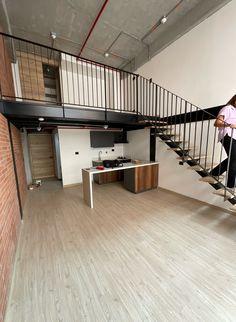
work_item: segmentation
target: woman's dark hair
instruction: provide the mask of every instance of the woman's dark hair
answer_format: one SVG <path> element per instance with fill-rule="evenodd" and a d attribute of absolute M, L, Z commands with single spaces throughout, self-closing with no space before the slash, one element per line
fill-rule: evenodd
<path fill-rule="evenodd" d="M 235 107 L 236 109 L 236 95 L 234 95 L 227 104 L 227 105 L 231 105 Z"/>

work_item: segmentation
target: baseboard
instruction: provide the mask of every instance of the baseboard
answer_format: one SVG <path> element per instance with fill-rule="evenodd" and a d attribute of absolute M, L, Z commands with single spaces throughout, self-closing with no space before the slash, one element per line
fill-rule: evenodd
<path fill-rule="evenodd" d="M 172 193 L 176 195 L 177 195 L 190 199 L 198 202 L 205 206 L 211 207 L 215 209 L 217 209 L 221 211 L 223 211 L 231 215 L 236 215 L 233 212 L 227 209 L 211 204 L 200 200 L 192 197 L 187 196 L 183 194 L 175 192 L 176 191 L 169 190 L 165 188 L 163 188 L 159 186 L 158 189 L 164 190 Z"/>
<path fill-rule="evenodd" d="M 63 188 L 67 188 L 71 187 L 78 186 L 82 185 L 82 183 L 73 183 L 75 184 L 70 184 L 64 185 L 63 183 Z"/>

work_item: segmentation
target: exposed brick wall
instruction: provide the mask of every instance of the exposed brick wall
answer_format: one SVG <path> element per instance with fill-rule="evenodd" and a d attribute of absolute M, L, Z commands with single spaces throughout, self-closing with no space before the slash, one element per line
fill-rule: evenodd
<path fill-rule="evenodd" d="M 0 89 L 3 96 L 10 96 L 14 97 L 15 95 L 13 78 L 12 73 L 11 64 L 8 51 L 6 45 L 4 41 L 4 37 L 0 34 Z M 1 32 L 1 27 L 0 30 Z"/>
<path fill-rule="evenodd" d="M 13 145 L 15 160 L 17 167 L 17 173 L 19 188 L 20 195 L 22 206 L 23 207 L 25 202 L 27 191 L 27 186 L 25 168 L 24 166 L 23 151 L 22 145 L 20 132 L 15 126 L 11 124 L 11 131 L 12 135 Z"/>
<path fill-rule="evenodd" d="M 20 224 L 20 212 L 13 164 L 7 120 L 0 113 L 0 322 L 3 321 L 7 300 L 12 271 L 14 257 L 17 243 Z M 23 203 L 25 199 L 25 191 L 26 187 L 24 175 L 24 171 L 22 170 L 23 164 L 20 140 L 20 135 L 17 129 L 12 126 L 12 131 L 14 144 L 15 156 L 20 179 L 20 186 L 22 190 L 21 195 Z"/>

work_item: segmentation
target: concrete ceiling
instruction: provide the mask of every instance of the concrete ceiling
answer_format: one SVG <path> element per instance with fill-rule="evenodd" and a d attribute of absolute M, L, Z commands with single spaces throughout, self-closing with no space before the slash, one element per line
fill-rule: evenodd
<path fill-rule="evenodd" d="M 113 0 L 109 0 L 102 13 L 82 52 L 81 56 L 96 61 L 117 67 L 133 70 L 140 66 L 157 53 L 226 4 L 231 0 Z M 47 45 L 51 45 L 50 32 L 56 32 L 57 37 L 54 43 L 55 48 L 78 55 L 93 24 L 105 0 L 17 0 L 0 0 L 0 22 L 4 32 L 20 37 Z M 142 40 L 154 25 L 159 23 L 164 14 L 169 16 L 166 24 L 160 24 L 152 33 Z M 110 56 L 106 58 L 104 54 L 109 49 Z"/>

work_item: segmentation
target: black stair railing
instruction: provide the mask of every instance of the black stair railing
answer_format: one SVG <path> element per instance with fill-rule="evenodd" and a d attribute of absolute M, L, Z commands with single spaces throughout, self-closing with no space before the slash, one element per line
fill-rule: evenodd
<path fill-rule="evenodd" d="M 48 105 L 61 105 L 62 109 L 66 106 L 76 108 L 80 107 L 105 110 L 105 119 L 108 110 L 119 112 L 132 113 L 137 115 L 137 120 L 155 128 L 155 134 L 177 153 L 180 163 L 189 165 L 195 168 L 203 177 L 210 176 L 213 168 L 223 160 L 226 156 L 221 144 L 217 144 L 217 130 L 214 126 L 215 116 L 203 110 L 155 83 L 151 79 L 147 79 L 139 75 L 76 56 L 70 53 L 2 33 L 0 33 L 0 37 L 4 51 L 3 58 L 6 66 L 9 56 L 11 61 L 14 93 L 5 90 L 4 84 L 0 84 L 2 100 L 15 100 L 40 103 L 42 107 Z M 225 188 L 225 197 L 229 189 L 226 186 L 228 170 L 224 179 L 217 177 L 212 178 L 216 183 L 215 189 Z M 228 168 L 230 163 L 229 157 Z"/>

